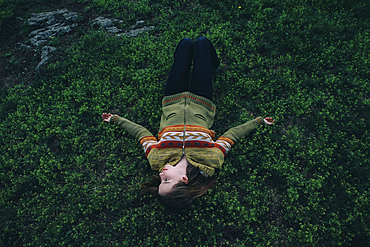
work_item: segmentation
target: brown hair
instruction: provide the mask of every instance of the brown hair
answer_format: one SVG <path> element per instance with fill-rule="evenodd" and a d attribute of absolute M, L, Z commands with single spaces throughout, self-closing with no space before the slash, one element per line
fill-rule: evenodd
<path fill-rule="evenodd" d="M 177 213 L 187 208 L 190 204 L 195 198 L 199 197 L 208 191 L 216 182 L 216 178 L 212 177 L 206 177 L 199 173 L 200 169 L 189 164 L 187 170 L 188 184 L 183 183 L 185 182 L 180 182 L 174 185 L 172 190 L 168 193 L 161 195 L 158 194 L 158 188 L 161 182 L 160 177 L 155 175 L 151 176 L 152 180 L 145 183 L 141 185 L 142 187 L 141 196 L 148 194 L 159 195 L 159 199 L 161 203 L 165 205 L 173 213 Z"/>

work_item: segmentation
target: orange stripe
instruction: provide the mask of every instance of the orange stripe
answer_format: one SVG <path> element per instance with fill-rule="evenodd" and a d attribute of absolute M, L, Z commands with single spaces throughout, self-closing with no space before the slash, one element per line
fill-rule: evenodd
<path fill-rule="evenodd" d="M 164 104 L 171 101 L 177 100 L 183 97 L 185 97 L 185 95 L 172 99 L 170 99 L 168 100 L 163 102 L 163 104 Z"/>
<path fill-rule="evenodd" d="M 256 118 L 260 124 L 261 125 L 262 125 L 261 120 L 260 122 L 259 118 Z"/>

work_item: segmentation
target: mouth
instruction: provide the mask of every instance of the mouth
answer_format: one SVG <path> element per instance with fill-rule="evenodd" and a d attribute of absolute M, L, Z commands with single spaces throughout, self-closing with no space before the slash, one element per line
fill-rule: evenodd
<path fill-rule="evenodd" d="M 167 170 L 168 169 L 163 169 L 163 171 Z"/>

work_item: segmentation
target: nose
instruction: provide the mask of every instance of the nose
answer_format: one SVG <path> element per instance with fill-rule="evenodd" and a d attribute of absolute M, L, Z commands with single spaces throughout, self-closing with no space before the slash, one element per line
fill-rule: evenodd
<path fill-rule="evenodd" d="M 161 178 L 164 174 L 165 173 L 160 173 L 159 175 Z"/>

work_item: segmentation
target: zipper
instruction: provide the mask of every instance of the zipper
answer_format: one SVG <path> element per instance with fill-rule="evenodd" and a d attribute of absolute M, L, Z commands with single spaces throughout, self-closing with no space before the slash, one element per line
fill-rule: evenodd
<path fill-rule="evenodd" d="M 185 94 L 185 98 L 184 113 L 184 125 L 183 140 L 183 157 L 185 154 L 185 141 L 186 125 L 186 106 L 187 98 Z"/>

